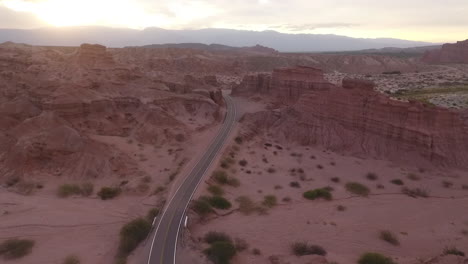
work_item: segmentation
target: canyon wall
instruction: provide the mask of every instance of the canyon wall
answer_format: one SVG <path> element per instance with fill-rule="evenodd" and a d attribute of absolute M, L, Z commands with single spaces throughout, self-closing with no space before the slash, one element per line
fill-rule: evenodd
<path fill-rule="evenodd" d="M 271 111 L 267 111 L 246 115 L 243 122 L 248 126 L 246 133 L 272 135 L 281 141 L 297 143 L 303 145 L 321 146 L 333 151 L 359 156 L 415 163 L 457 166 L 468 168 L 468 124 L 460 112 L 425 105 L 419 102 L 403 102 L 392 99 L 374 90 L 374 84 L 366 81 L 345 79 L 341 87 L 319 83 L 316 84 L 323 89 L 308 89 L 300 95 L 292 93 L 283 96 L 291 96 L 285 100 L 293 101 L 298 97 L 297 102 L 289 106 Z M 310 76 L 295 76 L 296 80 L 309 80 Z M 293 89 L 302 90 L 301 82 L 289 84 L 298 86 Z M 321 80 L 316 75 L 313 79 Z"/>
<path fill-rule="evenodd" d="M 468 63 L 468 40 L 463 41 L 459 41 L 454 44 L 444 44 L 441 49 L 436 50 L 428 51 L 423 55 L 422 61 L 428 63 Z"/>

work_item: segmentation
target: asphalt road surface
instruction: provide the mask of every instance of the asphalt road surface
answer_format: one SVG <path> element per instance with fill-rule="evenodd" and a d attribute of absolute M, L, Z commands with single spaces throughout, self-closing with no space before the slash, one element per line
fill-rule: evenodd
<path fill-rule="evenodd" d="M 206 171 L 224 144 L 236 120 L 236 110 L 231 98 L 227 94 L 224 97 L 227 107 L 227 113 L 224 122 L 217 135 L 202 157 L 189 174 L 166 206 L 166 208 L 157 220 L 155 224 L 156 228 L 154 236 L 151 240 L 150 250 L 147 264 L 176 264 L 176 259 L 177 241 L 180 229 L 184 223 L 185 219 L 185 214 L 189 203 L 197 187 Z"/>

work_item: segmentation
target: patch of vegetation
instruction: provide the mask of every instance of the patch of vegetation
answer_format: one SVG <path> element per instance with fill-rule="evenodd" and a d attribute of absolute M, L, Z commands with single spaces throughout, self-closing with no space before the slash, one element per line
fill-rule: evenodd
<path fill-rule="evenodd" d="M 340 178 L 338 177 L 335 177 L 331 178 L 331 181 L 335 183 L 339 183 L 340 182 Z"/>
<path fill-rule="evenodd" d="M 446 180 L 442 181 L 442 183 L 443 187 L 447 188 L 451 188 L 453 186 L 453 182 L 447 181 Z"/>
<path fill-rule="evenodd" d="M 230 236 L 225 233 L 221 232 L 211 231 L 207 233 L 206 233 L 203 239 L 205 243 L 211 244 L 217 242 L 228 242 L 232 243 L 232 238 L 231 240 Z"/>
<path fill-rule="evenodd" d="M 420 197 L 425 198 L 426 198 L 429 196 L 427 191 L 419 188 L 411 188 L 413 189 L 407 188 L 406 187 L 402 189 L 402 193 L 403 193 L 411 197 L 416 198 Z"/>
<path fill-rule="evenodd" d="M 311 245 L 306 242 L 296 242 L 291 245 L 291 248 L 294 255 L 298 256 L 313 255 L 317 255 L 324 256 L 327 254 L 326 250 L 321 247 L 322 246 L 315 245 Z"/>
<path fill-rule="evenodd" d="M 443 252 L 444 255 L 449 255 L 462 256 L 464 257 L 465 255 L 466 254 L 455 247 L 446 247 Z"/>
<path fill-rule="evenodd" d="M 294 182 L 290 182 L 289 186 L 293 188 L 300 188 L 301 187 L 299 182 L 295 181 Z"/>
<path fill-rule="evenodd" d="M 35 241 L 26 239 L 9 239 L 0 244 L 0 254 L 4 259 L 8 259 L 8 260 L 21 258 L 31 253 L 33 247 L 35 243 Z"/>
<path fill-rule="evenodd" d="M 400 179 L 394 179 L 390 181 L 392 184 L 399 185 L 399 186 L 404 185 L 404 182 Z"/>
<path fill-rule="evenodd" d="M 230 157 L 226 157 L 226 158 L 222 160 L 220 166 L 225 169 L 231 168 L 229 167 L 235 163 L 235 160 L 234 159 Z"/>
<path fill-rule="evenodd" d="M 126 257 L 147 237 L 150 232 L 151 228 L 151 223 L 143 218 L 138 218 L 126 224 L 121 228 L 120 233 L 120 239 L 118 251 L 119 257 Z"/>
<path fill-rule="evenodd" d="M 275 173 L 276 171 L 276 169 L 272 167 L 271 167 L 267 169 L 267 172 L 270 173 Z"/>
<path fill-rule="evenodd" d="M 212 177 L 218 184 L 225 185 L 229 185 L 235 187 L 236 187 L 240 186 L 240 182 L 237 178 L 231 177 L 229 177 L 225 171 L 219 170 L 214 172 L 213 171 Z"/>
<path fill-rule="evenodd" d="M 80 186 L 76 184 L 62 184 L 64 185 L 60 185 L 57 191 L 57 195 L 62 198 L 65 198 L 74 195 L 81 195 L 82 191 Z"/>
<path fill-rule="evenodd" d="M 243 159 L 239 161 L 239 165 L 244 167 L 249 163 L 244 159 Z"/>
<path fill-rule="evenodd" d="M 255 204 L 249 197 L 245 196 L 241 196 L 236 199 L 236 202 L 240 203 L 239 204 L 239 210 L 242 214 L 246 215 L 250 215 L 252 213 L 256 211 L 256 207 L 257 207 Z"/>
<path fill-rule="evenodd" d="M 102 187 L 98 193 L 97 194 L 102 200 L 106 200 L 115 198 L 116 197 L 121 194 L 121 189 L 118 187 Z"/>
<path fill-rule="evenodd" d="M 215 264 L 229 264 L 231 259 L 236 255 L 237 251 L 235 247 L 232 242 L 221 241 L 217 241 L 213 243 L 211 243 L 209 248 L 205 249 L 203 252 L 207 257 L 209 260 Z"/>
<path fill-rule="evenodd" d="M 211 205 L 206 199 L 200 198 L 201 199 L 194 200 L 191 207 L 197 214 L 203 218 L 204 217 L 208 215 L 214 211 Z"/>
<path fill-rule="evenodd" d="M 252 254 L 255 255 L 261 255 L 262 254 L 260 250 L 257 248 L 255 248 L 252 250 Z"/>
<path fill-rule="evenodd" d="M 266 195 L 263 200 L 262 205 L 268 208 L 272 208 L 276 206 L 277 204 L 277 200 L 276 196 L 272 195 Z"/>
<path fill-rule="evenodd" d="M 243 138 L 239 136 L 236 136 L 238 137 L 234 137 L 236 138 L 234 139 L 237 144 L 242 144 L 243 142 Z"/>
<path fill-rule="evenodd" d="M 359 258 L 358 263 L 359 264 L 396 264 L 392 259 L 381 254 L 379 253 L 369 252 L 364 254 Z"/>
<path fill-rule="evenodd" d="M 374 172 L 370 172 L 366 174 L 366 178 L 369 180 L 374 181 L 378 179 L 378 178 L 377 174 L 373 173 Z"/>
<path fill-rule="evenodd" d="M 380 239 L 381 239 L 395 246 L 401 245 L 396 235 L 390 231 L 386 230 L 381 230 L 379 234 Z"/>
<path fill-rule="evenodd" d="M 152 222 L 156 216 L 158 216 L 160 212 L 159 208 L 154 208 L 150 209 L 147 213 L 146 218 L 149 222 Z"/>
<path fill-rule="evenodd" d="M 236 238 L 234 241 L 235 247 L 238 252 L 241 252 L 247 250 L 249 247 L 248 243 L 244 240 L 239 238 Z"/>
<path fill-rule="evenodd" d="M 332 195 L 329 189 L 325 188 L 318 188 L 320 189 L 316 189 L 308 191 L 303 193 L 303 197 L 310 200 L 314 200 L 317 199 L 322 198 L 326 200 L 332 200 Z"/>
<path fill-rule="evenodd" d="M 419 181 L 421 179 L 420 176 L 417 175 L 413 173 L 409 173 L 407 176 L 407 178 L 413 181 Z"/>
<path fill-rule="evenodd" d="M 345 211 L 346 209 L 346 207 L 342 205 L 339 205 L 336 207 L 338 211 Z"/>
<path fill-rule="evenodd" d="M 157 186 L 153 192 L 153 195 L 156 195 L 164 191 L 165 191 L 166 188 L 163 186 L 158 186 L 158 188 Z"/>
<path fill-rule="evenodd" d="M 208 197 L 208 201 L 211 206 L 218 209 L 225 210 L 231 208 L 232 205 L 231 204 L 226 198 L 219 196 L 213 196 L 209 198 Z"/>
<path fill-rule="evenodd" d="M 224 190 L 218 185 L 210 185 L 207 190 L 213 195 L 216 196 L 223 196 L 224 194 Z"/>
<path fill-rule="evenodd" d="M 75 255 L 72 255 L 68 256 L 64 259 L 63 264 L 79 264 L 81 263 L 79 257 Z"/>
<path fill-rule="evenodd" d="M 348 182 L 345 186 L 346 190 L 351 193 L 361 196 L 367 197 L 370 193 L 370 189 L 366 186 L 357 182 Z"/>
<path fill-rule="evenodd" d="M 323 169 L 324 168 L 323 165 L 319 164 L 315 167 L 317 167 L 317 169 Z"/>

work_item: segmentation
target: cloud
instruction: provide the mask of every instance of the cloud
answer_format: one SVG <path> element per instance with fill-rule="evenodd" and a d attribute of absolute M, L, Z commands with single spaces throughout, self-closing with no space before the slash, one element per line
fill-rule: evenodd
<path fill-rule="evenodd" d="M 36 17 L 29 13 L 21 12 L 17 12 L 7 8 L 0 5 L 0 28 L 25 28 L 27 29 L 32 28 L 36 28 L 41 27 L 45 25 L 45 23 Z"/>
<path fill-rule="evenodd" d="M 318 29 L 340 28 L 345 28 L 359 26 L 358 24 L 348 23 L 318 23 L 316 24 L 310 23 L 306 24 L 285 24 L 278 27 L 290 31 L 297 31 L 301 32 L 308 31 L 312 31 Z"/>

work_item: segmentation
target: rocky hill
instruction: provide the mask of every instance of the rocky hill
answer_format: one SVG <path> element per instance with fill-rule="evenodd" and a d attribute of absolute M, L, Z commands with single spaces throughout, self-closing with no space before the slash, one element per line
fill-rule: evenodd
<path fill-rule="evenodd" d="M 468 40 L 463 41 L 459 41 L 454 44 L 444 44 L 440 49 L 429 51 L 425 53 L 422 59 L 423 62 L 435 64 L 442 63 L 468 63 Z"/>

